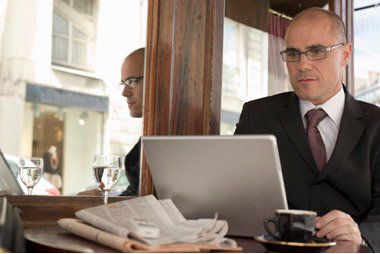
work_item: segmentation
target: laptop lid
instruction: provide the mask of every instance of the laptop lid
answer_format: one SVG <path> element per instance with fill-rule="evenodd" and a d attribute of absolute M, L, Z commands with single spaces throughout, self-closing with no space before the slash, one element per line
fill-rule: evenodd
<path fill-rule="evenodd" d="M 1 150 L 0 151 L 0 194 L 3 195 L 24 195 L 24 193 L 22 189 L 17 180 L 17 176 L 14 174 Z"/>
<path fill-rule="evenodd" d="M 145 136 L 142 140 L 158 197 L 159 199 L 170 198 L 187 219 L 213 217 L 215 213 L 219 213 L 218 218 L 227 220 L 229 224 L 229 235 L 253 237 L 265 233 L 263 226 L 263 220 L 268 217 L 272 217 L 276 209 L 287 209 L 287 204 L 278 151 L 275 137 L 271 135 L 252 135 L 248 136 Z"/>

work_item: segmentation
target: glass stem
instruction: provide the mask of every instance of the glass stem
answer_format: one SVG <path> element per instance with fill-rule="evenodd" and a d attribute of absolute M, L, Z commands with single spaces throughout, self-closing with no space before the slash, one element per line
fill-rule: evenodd
<path fill-rule="evenodd" d="M 27 188 L 28 192 L 28 195 L 32 195 L 32 193 L 33 187 L 29 187 Z"/>
<path fill-rule="evenodd" d="M 104 197 L 104 201 L 103 199 L 104 202 L 103 202 L 105 206 L 108 202 L 108 195 L 109 191 L 104 191 L 104 195 L 103 193 Z"/>

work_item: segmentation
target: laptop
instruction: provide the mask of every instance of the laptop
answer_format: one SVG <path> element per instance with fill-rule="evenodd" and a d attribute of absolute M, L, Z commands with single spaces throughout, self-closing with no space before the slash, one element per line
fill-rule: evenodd
<path fill-rule="evenodd" d="M 158 198 L 162 199 L 171 198 L 186 219 L 211 218 L 218 212 L 218 218 L 228 221 L 229 228 L 228 235 L 235 236 L 251 237 L 264 234 L 263 220 L 274 215 L 275 209 L 288 209 L 276 139 L 273 135 L 251 135 L 249 136 L 146 136 L 142 138 L 143 145 L 151 172 Z"/>
<path fill-rule="evenodd" d="M 18 182 L 17 177 L 13 172 L 8 163 L 4 155 L 0 149 L 0 195 L 24 195 L 24 193 L 21 187 Z"/>

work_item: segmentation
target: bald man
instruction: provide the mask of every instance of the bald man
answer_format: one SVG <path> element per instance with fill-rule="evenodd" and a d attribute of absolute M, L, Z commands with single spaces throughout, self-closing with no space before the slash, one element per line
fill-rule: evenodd
<path fill-rule="evenodd" d="M 138 118 L 142 118 L 143 92 L 143 84 L 144 64 L 145 48 L 139 48 L 128 55 L 124 60 L 121 69 L 121 81 L 119 85 L 122 91 L 122 96 L 126 97 L 126 102 L 127 102 L 131 117 Z M 124 161 L 127 178 L 130 184 L 126 190 L 120 195 L 125 196 L 137 196 L 139 187 L 140 163 L 140 153 L 141 141 L 140 139 L 126 156 Z M 92 189 L 78 193 L 77 195 L 103 195 L 99 189 Z"/>
<path fill-rule="evenodd" d="M 349 241 L 359 244 L 363 243 L 363 238 L 374 251 L 380 251 L 380 177 L 380 110 L 377 106 L 356 100 L 350 95 L 342 81 L 343 74 L 352 54 L 352 44 L 346 40 L 344 25 L 340 17 L 329 11 L 318 8 L 312 8 L 299 13 L 292 21 L 287 30 L 285 40 L 285 50 L 280 53 L 287 66 L 293 91 L 252 101 L 245 103 L 234 134 L 274 134 L 277 139 L 286 191 L 289 207 L 293 209 L 304 209 L 317 211 L 319 217 L 316 222 L 318 230 L 317 236 L 339 241 Z"/>
<path fill-rule="evenodd" d="M 121 81 L 120 86 L 122 86 L 122 96 L 126 97 L 131 117 L 138 118 L 142 118 L 143 92 L 144 59 L 145 53 L 145 48 L 141 48 L 134 51 L 126 57 L 122 65 L 121 72 Z M 125 167 L 128 180 L 130 184 L 127 189 L 120 195 L 133 196 L 138 195 L 140 168 L 140 154 L 141 140 L 136 144 L 125 158 Z"/>

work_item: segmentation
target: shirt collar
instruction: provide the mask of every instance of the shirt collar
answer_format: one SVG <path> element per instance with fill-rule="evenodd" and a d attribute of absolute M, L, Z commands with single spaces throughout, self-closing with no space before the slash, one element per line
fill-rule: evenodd
<path fill-rule="evenodd" d="M 345 95 L 343 87 L 342 87 L 337 94 L 336 94 L 324 103 L 320 105 L 314 105 L 312 102 L 305 100 L 300 99 L 300 104 L 299 104 L 301 116 L 304 120 L 305 115 L 309 110 L 314 109 L 319 109 L 319 108 L 323 109 L 336 125 L 339 128 L 341 120 L 343 114 L 345 99 Z"/>

